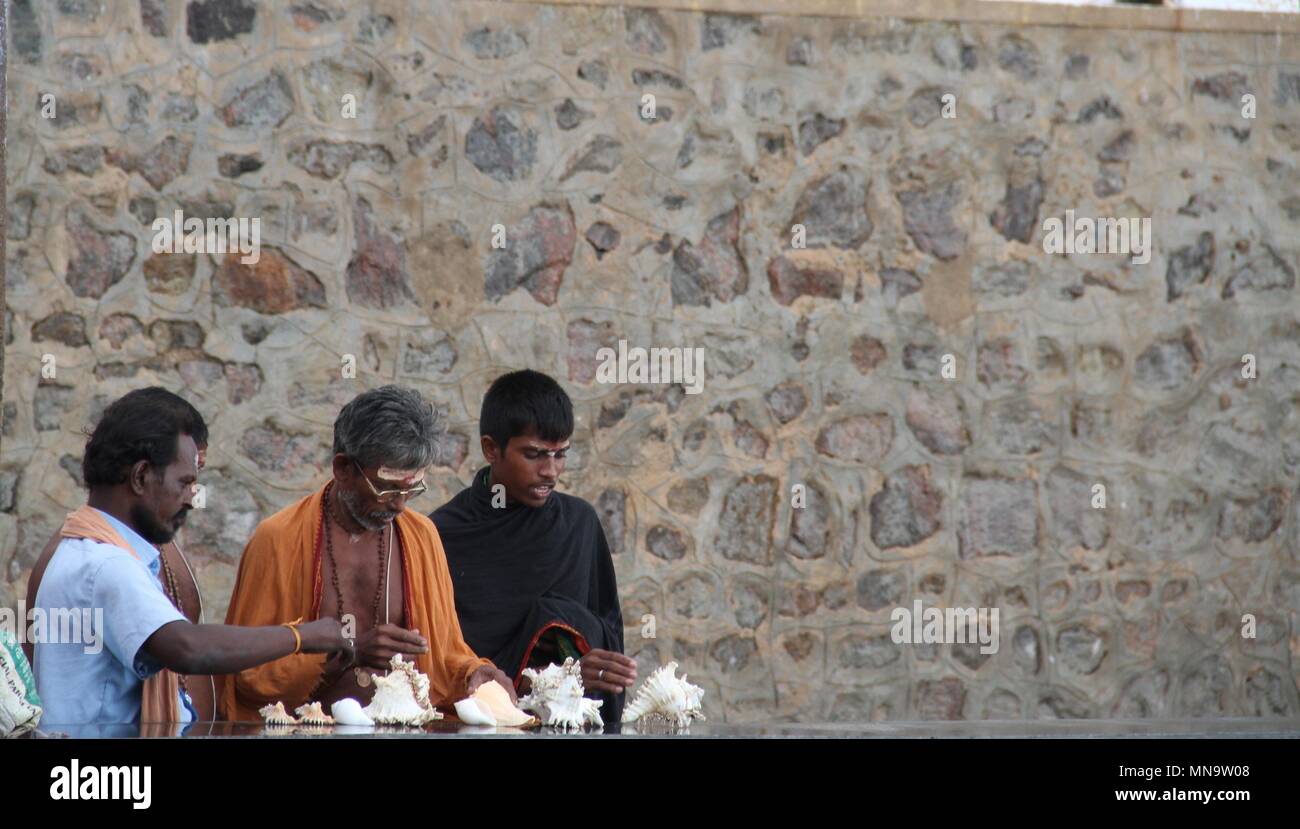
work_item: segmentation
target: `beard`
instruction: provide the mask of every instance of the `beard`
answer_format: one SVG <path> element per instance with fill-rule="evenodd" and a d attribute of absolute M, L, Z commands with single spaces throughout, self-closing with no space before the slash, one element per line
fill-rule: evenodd
<path fill-rule="evenodd" d="M 395 519 L 399 513 L 386 510 L 379 510 L 366 513 L 361 511 L 359 498 L 354 492 L 339 487 L 339 498 L 353 520 L 367 531 L 381 530 Z"/>
<path fill-rule="evenodd" d="M 189 508 L 183 509 L 173 517 L 170 524 L 161 522 L 141 504 L 131 506 L 130 516 L 133 527 L 145 540 L 153 544 L 164 544 L 173 540 L 179 528 L 185 521 Z"/>

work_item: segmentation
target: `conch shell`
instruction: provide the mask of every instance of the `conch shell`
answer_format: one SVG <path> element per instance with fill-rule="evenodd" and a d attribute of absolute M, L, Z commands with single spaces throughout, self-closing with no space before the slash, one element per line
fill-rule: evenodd
<path fill-rule="evenodd" d="M 374 726 L 374 722 L 363 710 L 358 700 L 351 698 L 344 698 L 333 703 L 331 707 L 331 713 L 337 725 L 350 726 Z"/>
<path fill-rule="evenodd" d="M 638 690 L 635 697 L 623 712 L 622 723 L 628 723 L 640 720 L 665 722 L 674 728 L 687 728 L 693 719 L 705 720 L 701 707 L 703 689 L 686 681 L 685 673 L 680 679 L 676 677 L 677 662 L 671 661 L 653 672 Z"/>
<path fill-rule="evenodd" d="M 464 724 L 473 725 L 496 726 L 497 722 L 495 718 L 487 709 L 485 705 L 481 705 L 472 696 L 454 703 L 454 708 L 458 717 Z"/>
<path fill-rule="evenodd" d="M 521 710 L 512 703 L 506 690 L 495 681 L 487 681 L 478 686 L 473 695 L 455 704 L 458 718 L 467 724 L 530 728 L 540 724 L 538 720 Z"/>
<path fill-rule="evenodd" d="M 604 727 L 603 721 L 600 715 L 601 701 L 584 698 L 579 663 L 568 657 L 562 665 L 552 664 L 540 671 L 530 668 L 524 669 L 523 674 L 531 680 L 531 693 L 519 700 L 519 706 L 537 714 L 545 725 L 570 730 L 580 730 L 589 725 Z"/>
<path fill-rule="evenodd" d="M 295 715 L 297 715 L 301 724 L 306 725 L 333 725 L 335 722 L 334 718 L 324 712 L 320 702 L 310 702 L 295 709 Z"/>
<path fill-rule="evenodd" d="M 261 708 L 258 713 L 262 716 L 266 725 L 271 726 L 288 726 L 298 724 L 298 720 L 288 713 L 281 702 L 276 703 L 267 705 Z"/>
<path fill-rule="evenodd" d="M 429 699 L 429 679 L 415 668 L 414 662 L 405 662 L 399 653 L 392 657 L 388 676 L 374 676 L 375 691 L 371 704 L 362 711 L 376 723 L 390 725 L 420 726 L 442 718 L 442 714 L 433 707 Z"/>

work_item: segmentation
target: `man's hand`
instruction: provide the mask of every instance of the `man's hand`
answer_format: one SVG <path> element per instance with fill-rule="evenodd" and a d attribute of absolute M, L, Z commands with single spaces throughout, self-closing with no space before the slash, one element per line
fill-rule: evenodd
<path fill-rule="evenodd" d="M 517 697 L 513 685 L 505 674 L 494 666 L 490 665 L 482 665 L 468 677 L 468 692 L 470 696 L 482 684 L 489 681 L 495 681 L 506 689 L 509 694 L 512 704 L 517 703 Z"/>
<path fill-rule="evenodd" d="M 326 617 L 298 625 L 298 632 L 301 639 L 301 653 L 335 653 L 340 652 L 350 657 L 348 640 L 343 639 L 339 620 L 331 617 Z"/>
<path fill-rule="evenodd" d="M 634 684 L 637 677 L 636 663 L 633 659 L 617 652 L 598 649 L 592 649 L 581 658 L 581 673 L 584 690 L 620 693 Z"/>
<path fill-rule="evenodd" d="M 355 642 L 356 666 L 388 670 L 393 654 L 411 655 L 425 653 L 428 649 L 427 641 L 415 630 L 408 631 L 396 625 L 382 624 L 362 634 Z"/>

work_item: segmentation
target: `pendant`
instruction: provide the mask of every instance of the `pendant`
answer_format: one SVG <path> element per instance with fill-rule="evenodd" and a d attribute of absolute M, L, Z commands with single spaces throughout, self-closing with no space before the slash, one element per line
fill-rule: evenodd
<path fill-rule="evenodd" d="M 370 686 L 373 677 L 364 668 L 355 668 L 354 671 L 357 683 L 361 687 L 366 687 Z"/>

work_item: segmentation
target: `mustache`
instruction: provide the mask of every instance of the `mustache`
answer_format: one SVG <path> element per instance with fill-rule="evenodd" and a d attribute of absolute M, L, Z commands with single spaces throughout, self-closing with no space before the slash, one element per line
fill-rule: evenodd
<path fill-rule="evenodd" d="M 340 490 L 340 497 L 346 509 L 357 523 L 369 530 L 375 530 L 394 520 L 400 513 L 399 511 L 383 510 L 374 510 L 364 513 L 357 509 L 360 500 L 355 493 L 344 490 Z"/>
<path fill-rule="evenodd" d="M 372 511 L 365 514 L 363 519 L 359 518 L 358 522 L 370 530 L 377 530 L 396 519 L 400 513 L 391 511 Z"/>

